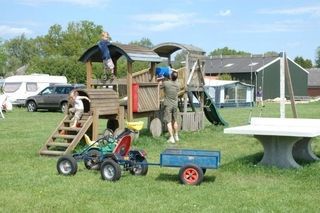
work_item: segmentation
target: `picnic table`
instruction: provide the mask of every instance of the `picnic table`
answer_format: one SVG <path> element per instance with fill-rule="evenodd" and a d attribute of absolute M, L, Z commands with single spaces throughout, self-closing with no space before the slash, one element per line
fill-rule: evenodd
<path fill-rule="evenodd" d="M 295 160 L 312 161 L 320 160 L 312 151 L 311 146 L 312 138 L 316 137 L 320 135 L 320 119 L 310 119 L 288 118 L 266 118 L 252 117 L 249 125 L 228 128 L 224 129 L 224 133 L 229 134 L 234 134 L 253 135 L 262 145 L 264 149 L 264 154 L 262 159 L 259 164 L 271 166 L 275 166 L 281 168 L 297 168 L 302 167 Z"/>

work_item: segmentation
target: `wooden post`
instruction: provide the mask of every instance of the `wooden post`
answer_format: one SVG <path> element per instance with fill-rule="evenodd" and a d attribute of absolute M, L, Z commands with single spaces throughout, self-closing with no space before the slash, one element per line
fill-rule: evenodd
<path fill-rule="evenodd" d="M 285 53 L 284 52 L 285 68 L 285 74 L 286 74 L 285 76 L 288 88 L 289 96 L 290 96 L 291 106 L 294 119 L 295 118 L 299 117 L 297 115 L 296 107 L 295 105 L 294 94 L 292 84 L 290 72 L 289 67 L 288 61 Z"/>
<path fill-rule="evenodd" d="M 128 68 L 127 77 L 127 98 L 128 96 L 127 103 L 127 121 L 132 121 L 133 119 L 133 114 L 132 97 L 132 62 L 128 61 L 127 62 L 127 70 Z"/>
<path fill-rule="evenodd" d="M 280 59 L 280 118 L 285 118 L 285 104 L 286 100 L 285 95 L 285 64 L 284 57 L 284 53 L 283 51 L 283 55 Z"/>
<path fill-rule="evenodd" d="M 187 82 L 189 75 L 189 67 L 190 69 L 189 62 L 190 62 L 189 59 L 190 61 L 189 55 L 189 51 L 186 56 L 186 60 L 185 58 L 186 63 L 184 64 L 186 64 L 185 77 L 185 82 L 183 82 L 184 84 L 185 90 L 183 98 L 184 98 L 184 105 L 183 112 L 185 112 L 186 114 L 187 110 L 187 106 L 188 102 L 187 101 L 188 97 L 187 93 L 188 89 L 187 86 L 188 88 Z"/>
<path fill-rule="evenodd" d="M 92 63 L 91 61 L 87 61 L 86 64 L 86 75 L 87 73 L 86 77 L 87 79 L 86 78 L 87 89 L 91 89 L 92 87 Z"/>
<path fill-rule="evenodd" d="M 151 62 L 151 66 L 149 71 L 151 78 L 148 80 L 151 82 L 155 82 L 156 81 L 155 78 L 155 62 Z"/>
<path fill-rule="evenodd" d="M 92 140 L 94 141 L 98 139 L 99 129 L 99 118 L 98 111 L 96 110 L 94 110 L 93 113 L 92 131 Z"/>
<path fill-rule="evenodd" d="M 125 107 L 121 106 L 120 105 L 117 119 L 119 123 L 119 127 L 120 129 L 124 129 L 125 128 L 124 119 L 124 108 Z"/>

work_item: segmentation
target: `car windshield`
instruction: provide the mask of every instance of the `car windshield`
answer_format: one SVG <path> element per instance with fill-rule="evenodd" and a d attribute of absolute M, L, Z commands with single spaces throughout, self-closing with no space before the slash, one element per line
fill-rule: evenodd
<path fill-rule="evenodd" d="M 52 94 L 54 91 L 54 87 L 49 87 L 45 88 L 42 92 L 39 92 L 43 95 L 45 95 Z"/>

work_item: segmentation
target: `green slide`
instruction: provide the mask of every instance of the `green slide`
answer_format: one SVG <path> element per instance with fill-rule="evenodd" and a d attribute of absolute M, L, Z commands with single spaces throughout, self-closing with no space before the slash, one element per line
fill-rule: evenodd
<path fill-rule="evenodd" d="M 221 125 L 228 126 L 228 124 L 221 116 L 217 110 L 214 104 L 214 102 L 208 93 L 204 89 L 204 100 L 205 98 L 204 112 L 206 117 L 212 124 L 217 125 Z"/>

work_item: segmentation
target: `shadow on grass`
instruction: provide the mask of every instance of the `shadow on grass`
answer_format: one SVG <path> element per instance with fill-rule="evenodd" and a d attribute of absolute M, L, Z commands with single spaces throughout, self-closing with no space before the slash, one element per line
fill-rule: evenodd
<path fill-rule="evenodd" d="M 262 165 L 257 164 L 262 160 L 263 156 L 263 152 L 259 152 L 254 154 L 238 158 L 228 163 L 224 164 L 222 164 L 220 168 L 227 171 L 232 170 L 234 171 L 237 170 L 248 168 L 256 168 L 258 167 L 264 169 L 272 168 L 276 168 L 278 167 L 273 167 Z M 307 166 L 317 161 L 308 161 L 297 159 L 295 159 L 296 162 L 303 167 L 303 166 Z"/>
<path fill-rule="evenodd" d="M 256 167 L 257 165 L 261 160 L 263 156 L 263 152 L 259 152 L 254 154 L 238 158 L 228 163 L 224 164 L 222 164 L 220 168 L 224 170 L 233 170 L 242 168 L 247 167 Z"/>
<path fill-rule="evenodd" d="M 162 181 L 166 182 L 169 181 L 173 182 L 177 182 L 181 183 L 180 182 L 179 176 L 177 171 L 177 174 L 169 174 L 163 173 L 159 174 L 157 178 L 156 177 L 156 181 Z M 203 182 L 214 182 L 216 178 L 216 177 L 211 175 L 205 174 L 203 180 Z"/>

